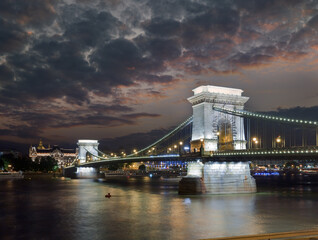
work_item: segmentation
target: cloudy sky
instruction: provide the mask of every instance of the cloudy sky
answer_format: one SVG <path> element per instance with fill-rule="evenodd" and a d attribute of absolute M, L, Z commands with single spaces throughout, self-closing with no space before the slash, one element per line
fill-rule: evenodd
<path fill-rule="evenodd" d="M 254 111 L 272 111 L 278 108 L 309 107 L 318 106 L 318 35 L 318 1 L 270 0 L 224 0 L 220 1 L 202 0 L 34 0 L 23 1 L 12 0 L 0 0 L 0 141 L 28 144 L 36 144 L 41 137 L 45 143 L 58 144 L 75 144 L 78 138 L 109 139 L 136 133 L 145 133 L 158 129 L 167 129 L 178 124 L 191 115 L 192 109 L 186 98 L 192 95 L 192 89 L 203 84 L 240 88 L 250 97 L 247 108 Z"/>

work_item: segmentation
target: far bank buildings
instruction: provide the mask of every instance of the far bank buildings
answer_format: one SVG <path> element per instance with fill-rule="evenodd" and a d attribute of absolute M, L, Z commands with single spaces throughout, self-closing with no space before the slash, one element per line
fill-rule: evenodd
<path fill-rule="evenodd" d="M 49 144 L 46 148 L 43 144 L 41 139 L 37 147 L 35 146 L 30 146 L 29 151 L 29 156 L 34 162 L 36 158 L 42 159 L 40 158 L 50 157 L 54 158 L 58 163 L 59 166 L 69 166 L 76 158 L 78 154 L 78 149 L 68 149 L 60 148 L 59 146 L 55 145 L 51 148 Z"/>

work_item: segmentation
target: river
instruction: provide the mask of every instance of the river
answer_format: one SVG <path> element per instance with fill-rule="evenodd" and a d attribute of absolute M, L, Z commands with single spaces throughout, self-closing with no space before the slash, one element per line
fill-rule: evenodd
<path fill-rule="evenodd" d="M 291 186 L 281 185 L 272 186 L 259 180 L 258 193 L 250 194 L 187 196 L 179 196 L 177 192 L 178 188 L 176 179 L 157 179 L 145 177 L 101 181 L 60 179 L 36 180 L 5 180 L 0 182 L 0 239 L 166 239 L 197 239 L 227 236 L 280 232 L 310 229 L 318 227 L 318 190 L 317 185 L 295 185 Z M 111 194 L 112 198 L 104 198 L 107 193 Z"/>

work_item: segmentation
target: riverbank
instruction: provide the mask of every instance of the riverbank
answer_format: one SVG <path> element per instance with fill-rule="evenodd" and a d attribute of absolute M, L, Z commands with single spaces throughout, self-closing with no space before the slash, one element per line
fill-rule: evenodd
<path fill-rule="evenodd" d="M 24 172 L 23 175 L 24 173 L 24 178 L 27 179 L 51 179 L 55 177 L 61 177 L 61 174 L 57 173 L 49 173 L 33 172 Z"/>
<path fill-rule="evenodd" d="M 23 179 L 24 177 L 25 176 L 21 173 L 23 172 L 0 172 L 0 180 L 16 179 Z"/>
<path fill-rule="evenodd" d="M 306 230 L 304 231 L 296 231 L 277 233 L 261 234 L 231 237 L 213 238 L 207 239 L 203 239 L 206 240 L 266 240 L 275 240 L 283 239 L 304 240 L 318 240 L 318 230 Z"/>

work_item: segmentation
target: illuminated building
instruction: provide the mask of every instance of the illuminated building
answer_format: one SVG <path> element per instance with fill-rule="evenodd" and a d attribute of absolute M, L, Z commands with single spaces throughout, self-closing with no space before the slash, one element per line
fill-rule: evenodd
<path fill-rule="evenodd" d="M 71 164 L 76 158 L 78 154 L 78 149 L 68 149 L 60 148 L 57 144 L 52 147 L 48 146 L 47 149 L 43 144 L 41 139 L 37 147 L 33 146 L 30 146 L 29 151 L 29 157 L 32 158 L 32 161 L 35 161 L 36 158 L 39 158 L 41 161 L 41 158 L 50 157 L 54 158 L 58 163 L 59 166 L 67 166 Z"/>

